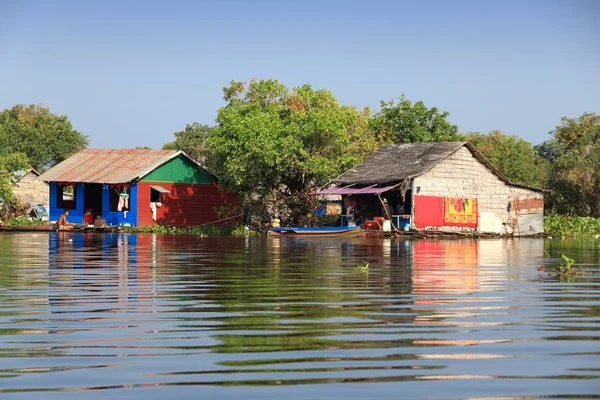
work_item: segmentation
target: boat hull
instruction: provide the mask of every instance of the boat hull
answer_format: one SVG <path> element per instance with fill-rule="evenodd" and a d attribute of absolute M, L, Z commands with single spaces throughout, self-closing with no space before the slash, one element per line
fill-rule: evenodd
<path fill-rule="evenodd" d="M 283 228 L 272 228 L 268 231 L 268 235 L 274 236 L 305 237 L 354 237 L 359 236 L 362 232 L 361 228 L 355 227 L 350 228 L 346 227 L 318 227 L 314 228 L 298 227 L 287 227 Z"/>

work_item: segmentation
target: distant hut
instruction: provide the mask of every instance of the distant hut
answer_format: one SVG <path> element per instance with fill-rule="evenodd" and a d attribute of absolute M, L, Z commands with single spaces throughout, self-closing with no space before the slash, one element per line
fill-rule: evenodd
<path fill-rule="evenodd" d="M 40 175 L 34 168 L 24 170 L 20 170 L 15 173 L 13 177 L 13 183 L 11 189 L 13 194 L 21 204 L 30 206 L 35 205 L 42 205 L 47 209 L 49 205 L 49 187 L 48 183 L 38 179 Z"/>
<path fill-rule="evenodd" d="M 423 143 L 386 145 L 367 157 L 364 162 L 347 171 L 332 181 L 332 186 L 321 191 L 320 194 L 338 194 L 344 196 L 346 205 L 349 201 L 362 213 L 362 217 L 368 220 L 381 215 L 380 199 L 386 199 L 393 211 L 392 223 L 398 229 L 434 230 L 445 232 L 465 231 L 525 236 L 543 232 L 543 189 L 536 188 L 512 183 L 494 167 L 468 142 L 427 142 Z"/>
<path fill-rule="evenodd" d="M 184 227 L 213 223 L 224 225 L 234 223 L 235 219 L 224 220 L 232 214 L 224 215 L 219 211 L 230 211 L 240 203 L 236 197 L 217 188 L 217 178 L 203 166 L 182 151 L 141 149 L 85 149 L 58 164 L 39 177 L 50 184 L 50 219 L 55 221 L 65 209 L 70 209 L 69 222 L 90 224 L 99 218 L 109 225 L 129 224 L 133 226 L 151 226 L 157 223 L 168 226 Z"/>

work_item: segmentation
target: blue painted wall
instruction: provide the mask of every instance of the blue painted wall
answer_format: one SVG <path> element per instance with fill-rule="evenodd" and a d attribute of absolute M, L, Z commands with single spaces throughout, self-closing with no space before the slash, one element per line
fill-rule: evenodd
<path fill-rule="evenodd" d="M 83 222 L 83 201 L 84 203 L 83 183 L 77 183 L 75 187 L 75 193 L 76 209 L 69 209 L 69 215 L 66 220 L 71 223 L 82 224 Z M 57 198 L 58 186 L 57 182 L 50 182 L 50 202 L 49 219 L 52 221 L 56 221 L 61 214 L 63 213 L 64 209 L 57 206 Z"/>
<path fill-rule="evenodd" d="M 137 225 L 137 185 L 133 183 L 130 187 L 129 208 L 131 210 L 126 212 L 110 211 L 110 188 L 107 184 L 102 187 L 102 217 L 105 221 L 107 225 L 118 225 L 122 223 L 128 223 L 133 226 Z M 68 222 L 78 224 L 83 224 L 84 206 L 84 183 L 77 183 L 75 189 L 75 194 L 76 208 L 69 210 Z M 56 221 L 63 212 L 65 208 L 58 208 L 57 204 L 58 182 L 50 182 L 50 204 L 49 217 L 51 221 Z"/>
<path fill-rule="evenodd" d="M 119 225 L 122 223 L 128 223 L 133 226 L 137 226 L 137 184 L 131 184 L 129 192 L 130 196 L 129 199 L 129 209 L 131 210 L 126 212 L 110 211 L 110 189 L 109 185 L 103 185 L 102 196 L 103 196 L 102 203 L 102 218 L 105 219 L 107 225 Z"/>

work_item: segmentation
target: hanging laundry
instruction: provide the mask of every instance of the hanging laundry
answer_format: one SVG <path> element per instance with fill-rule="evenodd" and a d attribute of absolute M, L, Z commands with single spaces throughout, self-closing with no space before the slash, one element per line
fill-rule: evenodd
<path fill-rule="evenodd" d="M 128 203 L 129 197 L 129 195 L 126 188 L 123 188 L 122 192 L 119 195 L 118 211 L 120 211 L 123 209 L 129 209 Z"/>
<path fill-rule="evenodd" d="M 161 207 L 162 205 L 162 203 L 158 202 L 150 202 L 150 208 L 152 212 L 152 218 L 155 222 L 157 218 L 157 208 Z"/>

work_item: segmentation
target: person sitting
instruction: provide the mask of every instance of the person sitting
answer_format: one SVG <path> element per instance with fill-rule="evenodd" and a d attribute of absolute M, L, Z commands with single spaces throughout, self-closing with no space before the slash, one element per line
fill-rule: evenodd
<path fill-rule="evenodd" d="M 58 229 L 61 230 L 68 230 L 72 228 L 72 226 L 67 220 L 67 216 L 69 215 L 69 211 L 68 210 L 64 210 L 64 211 L 59 217 L 56 224 Z"/>

